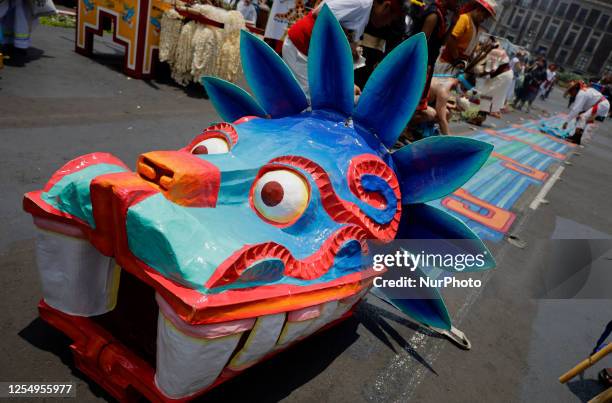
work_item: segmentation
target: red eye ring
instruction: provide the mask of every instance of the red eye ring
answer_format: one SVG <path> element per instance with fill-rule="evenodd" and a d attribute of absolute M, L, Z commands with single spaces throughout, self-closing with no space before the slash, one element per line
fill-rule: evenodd
<path fill-rule="evenodd" d="M 215 131 L 211 131 L 209 132 L 205 132 L 195 137 L 187 146 L 182 148 L 181 151 L 185 151 L 191 153 L 196 146 L 200 143 L 204 141 L 209 139 L 216 138 L 223 140 L 227 145 L 230 151 L 233 145 L 229 138 L 225 134 L 221 132 Z"/>
<path fill-rule="evenodd" d="M 209 138 L 216 137 L 223 139 L 228 143 L 229 149 L 233 148 L 238 142 L 238 134 L 236 130 L 232 124 L 226 122 L 222 122 L 213 125 L 205 129 L 201 134 L 197 136 L 185 147 L 180 150 L 190 152 L 194 148 L 196 144 L 204 140 Z"/>
<path fill-rule="evenodd" d="M 249 202 L 251 207 L 262 220 L 272 225 L 282 228 L 289 227 L 299 220 L 306 210 L 310 202 L 311 190 L 309 182 L 301 172 L 289 166 L 275 164 L 264 166 L 260 171 L 252 184 L 249 196 Z"/>
<path fill-rule="evenodd" d="M 230 146 L 226 139 L 218 137 L 210 137 L 202 140 L 193 147 L 190 151 L 193 154 L 199 155 L 214 154 L 227 154 L 230 150 Z"/>

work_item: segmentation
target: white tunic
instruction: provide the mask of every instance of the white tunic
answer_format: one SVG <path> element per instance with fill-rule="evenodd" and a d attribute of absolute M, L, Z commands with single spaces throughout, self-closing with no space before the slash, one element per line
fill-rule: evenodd
<path fill-rule="evenodd" d="M 479 76 L 476 80 L 476 89 L 480 95 L 480 111 L 498 113 L 503 107 L 505 103 L 509 88 L 512 84 L 513 76 L 512 70 L 509 70 L 492 78 L 488 75 Z M 501 66 L 510 62 L 506 52 L 500 49 L 495 49 L 490 52 L 485 59 L 476 66 L 475 71 L 480 74 L 485 74 L 494 72 Z"/>
<path fill-rule="evenodd" d="M 581 114 L 590 111 L 599 101 L 597 116 L 601 116 L 605 117 L 609 111 L 610 105 L 600 92 L 593 88 L 588 88 L 579 91 L 567 117 L 567 121 L 569 122 L 577 118 Z"/>

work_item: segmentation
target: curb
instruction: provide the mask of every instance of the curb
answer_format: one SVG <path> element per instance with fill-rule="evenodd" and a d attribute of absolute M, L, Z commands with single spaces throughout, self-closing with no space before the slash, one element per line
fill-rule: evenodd
<path fill-rule="evenodd" d="M 71 10 L 63 9 L 57 9 L 57 14 L 59 15 L 63 15 L 67 16 L 76 17 L 76 12 Z"/>

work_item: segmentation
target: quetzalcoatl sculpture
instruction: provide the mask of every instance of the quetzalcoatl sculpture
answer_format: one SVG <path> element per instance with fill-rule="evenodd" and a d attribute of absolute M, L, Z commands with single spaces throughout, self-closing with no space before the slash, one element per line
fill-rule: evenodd
<path fill-rule="evenodd" d="M 96 152 L 73 159 L 55 173 L 43 189 L 25 194 L 24 209 L 33 215 L 39 231 L 37 252 L 44 296 L 40 306 L 41 316 L 73 338 L 77 365 L 118 398 L 126 401 L 131 387 L 151 400 L 185 399 L 197 395 L 275 353 L 349 315 L 357 302 L 368 292 L 377 273 L 362 264 L 367 238 L 387 242 L 399 238 L 477 238 L 462 222 L 424 203 L 447 195 L 467 181 L 486 160 L 492 146 L 463 137 L 433 137 L 390 151 L 415 109 L 424 87 L 427 51 L 424 36 L 419 34 L 402 43 L 380 64 L 368 82 L 356 106 L 353 95 L 353 65 L 349 45 L 341 28 L 326 6 L 316 20 L 309 57 L 310 104 L 287 66 L 264 42 L 242 31 L 241 54 L 245 77 L 257 100 L 231 83 L 210 77 L 203 79 L 207 92 L 224 122 L 209 127 L 177 151 L 153 151 L 139 156 L 134 172 L 112 155 Z M 146 363 L 93 319 L 115 309 L 120 273 L 129 274 L 154 290 L 159 312 L 154 366 Z M 442 330 L 452 326 L 440 294 L 433 288 L 428 298 L 390 301 L 420 323 Z M 495 265 L 491 258 L 485 268 Z"/>

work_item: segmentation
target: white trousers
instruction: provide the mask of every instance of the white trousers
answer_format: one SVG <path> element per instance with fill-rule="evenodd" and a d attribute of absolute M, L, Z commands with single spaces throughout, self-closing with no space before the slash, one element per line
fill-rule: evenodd
<path fill-rule="evenodd" d="M 508 89 L 506 96 L 506 100 L 508 101 L 512 100 L 512 99 L 514 96 L 516 84 L 516 79 L 513 74 L 513 77 L 511 83 L 511 84 Z"/>
<path fill-rule="evenodd" d="M 509 88 L 512 85 L 513 75 L 512 71 L 507 71 L 493 78 L 476 78 L 476 88 L 480 96 L 480 111 L 485 112 L 500 112 L 505 103 Z"/>

